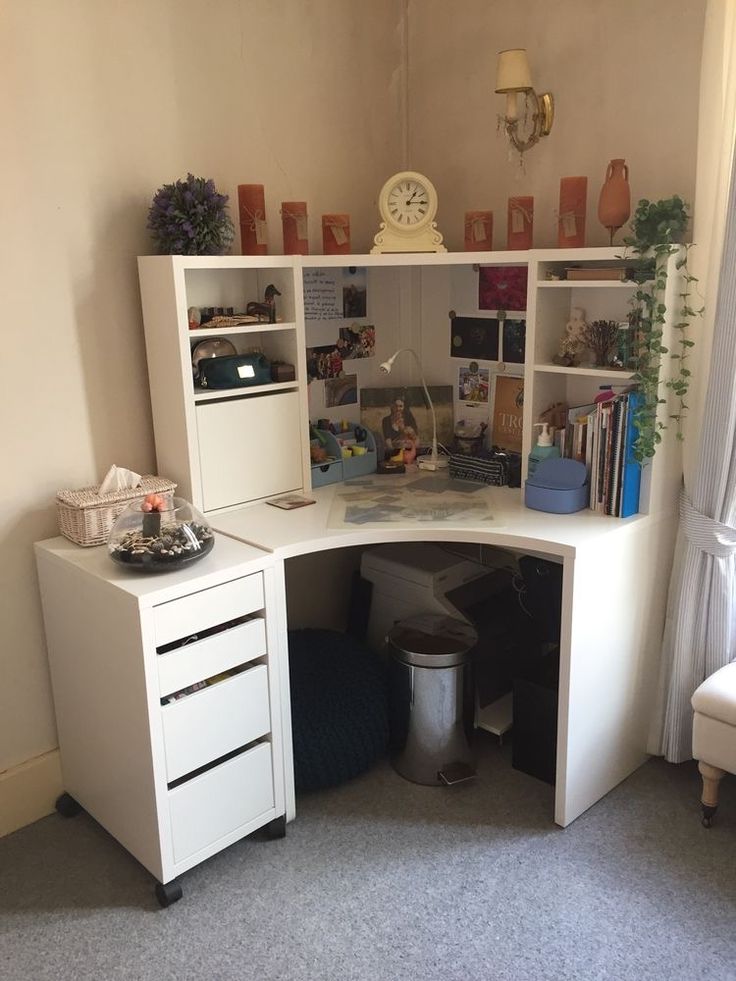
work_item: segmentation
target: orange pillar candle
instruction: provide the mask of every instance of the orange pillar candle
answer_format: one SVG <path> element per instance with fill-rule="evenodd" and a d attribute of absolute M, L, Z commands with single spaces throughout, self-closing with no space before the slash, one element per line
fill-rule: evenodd
<path fill-rule="evenodd" d="M 241 254 L 246 255 L 268 255 L 264 186 L 256 184 L 238 185 L 239 216 L 241 237 Z"/>
<path fill-rule="evenodd" d="M 508 198 L 507 250 L 528 250 L 532 248 L 533 238 L 533 222 L 534 200 L 533 196 L 521 196 Z"/>
<path fill-rule="evenodd" d="M 350 254 L 351 247 L 350 236 L 350 214 L 324 214 L 322 218 L 323 251 L 324 255 L 341 254 Z"/>
<path fill-rule="evenodd" d="M 306 202 L 282 202 L 281 208 L 283 235 L 284 255 L 299 254 L 305 255 L 309 254 L 307 219 L 307 207 Z"/>
<path fill-rule="evenodd" d="M 558 248 L 572 248 L 583 247 L 585 243 L 586 213 L 587 197 L 587 177 L 568 177 L 560 179 L 560 197 L 558 221 Z"/>
<path fill-rule="evenodd" d="M 493 211 L 465 211 L 464 244 L 465 251 L 488 251 L 492 249 L 493 222 Z"/>

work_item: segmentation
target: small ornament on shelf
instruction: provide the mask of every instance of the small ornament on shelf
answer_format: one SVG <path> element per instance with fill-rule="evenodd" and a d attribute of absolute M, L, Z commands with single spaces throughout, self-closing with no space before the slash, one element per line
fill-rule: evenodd
<path fill-rule="evenodd" d="M 264 184 L 243 184 L 238 186 L 238 194 L 241 240 L 241 251 L 243 255 L 268 255 Z"/>
<path fill-rule="evenodd" d="M 587 191 L 587 177 L 568 177 L 560 179 L 560 195 L 558 221 L 558 248 L 576 248 L 585 246 Z"/>
<path fill-rule="evenodd" d="M 493 221 L 493 211 L 466 211 L 464 223 L 464 251 L 492 251 Z"/>
<path fill-rule="evenodd" d="M 351 249 L 350 232 L 350 215 L 343 213 L 322 215 L 323 254 L 327 255 L 338 254 L 350 254 Z"/>
<path fill-rule="evenodd" d="M 588 344 L 587 334 L 588 326 L 585 320 L 585 309 L 578 307 L 572 307 L 570 319 L 566 325 L 564 334 L 561 339 L 557 355 L 553 359 L 554 363 L 565 366 L 578 366 L 581 358 Z"/>
<path fill-rule="evenodd" d="M 507 250 L 530 250 L 533 245 L 533 230 L 534 198 L 530 196 L 518 196 L 508 198 L 507 239 Z"/>
<path fill-rule="evenodd" d="M 281 209 L 284 250 L 284 255 L 309 254 L 308 230 L 308 219 L 306 202 L 288 202 L 282 202 Z"/>
<path fill-rule="evenodd" d="M 611 367 L 617 347 L 619 332 L 619 322 L 611 320 L 596 320 L 587 325 L 585 336 L 586 343 L 593 350 L 596 367 Z"/>
<path fill-rule="evenodd" d="M 247 303 L 246 310 L 246 316 L 256 316 L 259 322 L 262 320 L 269 323 L 276 323 L 276 302 L 275 297 L 283 295 L 272 283 L 266 287 L 263 302 L 252 301 Z"/>
<path fill-rule="evenodd" d="M 600 195 L 598 206 L 598 219 L 609 231 L 611 246 L 615 234 L 626 222 L 630 216 L 631 208 L 630 190 L 628 182 L 629 171 L 624 159 L 620 158 L 611 160 L 608 166 L 604 183 Z"/>

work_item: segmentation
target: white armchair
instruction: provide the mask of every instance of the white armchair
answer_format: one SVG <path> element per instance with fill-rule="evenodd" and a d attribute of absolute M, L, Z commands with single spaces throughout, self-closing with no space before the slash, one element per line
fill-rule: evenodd
<path fill-rule="evenodd" d="M 715 672 L 700 685 L 692 696 L 691 703 L 694 710 L 693 729 L 693 757 L 699 761 L 699 769 L 703 780 L 702 797 L 702 822 L 705 827 L 710 827 L 718 805 L 718 793 L 720 781 L 726 772 L 736 773 L 736 660 Z"/>

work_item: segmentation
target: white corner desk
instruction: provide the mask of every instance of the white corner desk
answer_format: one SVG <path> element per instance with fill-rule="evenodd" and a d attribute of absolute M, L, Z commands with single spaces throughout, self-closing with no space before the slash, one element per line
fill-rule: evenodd
<path fill-rule="evenodd" d="M 270 553 L 277 564 L 276 582 L 284 582 L 284 560 L 318 551 L 402 541 L 425 541 L 481 544 L 554 559 L 563 563 L 563 581 L 556 779 L 554 821 L 564 828 L 644 762 L 658 674 L 659 655 L 676 524 L 674 513 L 641 514 L 622 520 L 584 511 L 569 515 L 554 515 L 525 509 L 519 489 L 479 487 L 476 493 L 487 497 L 492 522 L 449 521 L 391 522 L 335 527 L 334 499 L 346 486 L 340 482 L 310 492 L 317 504 L 287 511 L 262 503 L 208 516 L 215 530 Z M 418 480 L 416 473 L 405 477 L 385 476 L 387 490 Z M 286 704 L 282 716 L 289 718 Z"/>
<path fill-rule="evenodd" d="M 35 545 L 65 787 L 56 809 L 69 815 L 82 806 L 156 876 L 158 901 L 166 907 L 182 896 L 178 875 L 262 826 L 276 838 L 295 814 L 289 678 L 285 563 L 291 558 L 334 549 L 406 541 L 470 543 L 552 558 L 563 564 L 563 584 L 554 821 L 565 827 L 644 762 L 656 682 L 668 577 L 676 525 L 674 514 L 640 515 L 622 521 L 586 511 L 571 515 L 546 515 L 523 508 L 518 489 L 476 487 L 472 495 L 492 518 L 346 524 L 336 504 L 346 485 L 338 483 L 314 491 L 315 504 L 287 511 L 262 503 L 207 516 L 217 533 L 213 553 L 183 570 L 157 575 L 139 575 L 113 564 L 104 547 L 82 548 L 60 537 Z M 386 491 L 395 494 L 419 477 L 385 476 Z"/>

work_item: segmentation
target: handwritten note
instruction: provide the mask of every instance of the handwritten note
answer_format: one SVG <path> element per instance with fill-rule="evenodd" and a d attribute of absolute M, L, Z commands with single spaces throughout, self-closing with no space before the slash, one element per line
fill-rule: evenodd
<path fill-rule="evenodd" d="M 303 270 L 304 302 L 305 320 L 326 320 L 343 319 L 342 286 L 342 272 L 322 269 Z"/>

